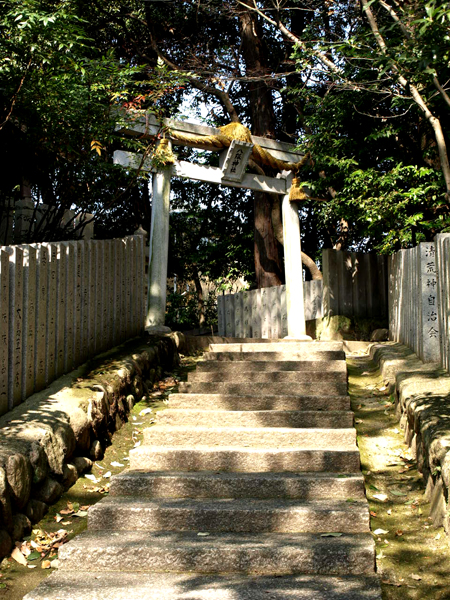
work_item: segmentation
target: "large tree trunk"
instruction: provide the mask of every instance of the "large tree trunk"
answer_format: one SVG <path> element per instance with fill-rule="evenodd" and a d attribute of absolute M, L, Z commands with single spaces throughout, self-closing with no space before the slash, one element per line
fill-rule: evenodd
<path fill-rule="evenodd" d="M 246 69 L 246 75 L 254 79 L 249 81 L 248 86 L 252 131 L 253 135 L 275 138 L 275 119 L 271 89 L 265 82 L 263 76 L 270 73 L 265 54 L 262 31 L 256 15 L 250 10 L 242 8 L 239 14 L 242 40 L 242 48 Z M 281 245 L 277 241 L 271 220 L 272 202 L 269 195 L 260 193 L 254 193 L 254 250 L 256 279 L 258 288 L 276 286 L 282 284 L 284 280 L 284 268 Z"/>

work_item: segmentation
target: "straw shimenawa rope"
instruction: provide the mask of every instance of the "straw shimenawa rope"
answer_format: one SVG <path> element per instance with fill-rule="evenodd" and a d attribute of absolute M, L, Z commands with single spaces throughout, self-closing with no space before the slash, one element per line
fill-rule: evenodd
<path fill-rule="evenodd" d="M 240 123 L 234 122 L 219 128 L 220 134 L 204 136 L 204 135 L 187 134 L 171 131 L 169 135 L 173 139 L 192 144 L 197 144 L 215 149 L 226 148 L 230 146 L 232 140 L 237 140 L 249 143 L 253 143 L 252 158 L 258 163 L 272 168 L 279 171 L 285 170 L 292 171 L 296 173 L 306 164 L 309 159 L 309 152 L 299 162 L 286 162 L 275 157 L 259 145 L 253 142 L 250 130 Z M 290 193 L 290 200 L 301 200 L 308 199 L 302 188 L 300 179 L 294 177 Z"/>

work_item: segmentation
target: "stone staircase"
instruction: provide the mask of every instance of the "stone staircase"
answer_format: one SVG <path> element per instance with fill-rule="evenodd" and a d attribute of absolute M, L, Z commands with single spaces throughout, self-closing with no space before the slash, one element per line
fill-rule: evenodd
<path fill-rule="evenodd" d="M 88 530 L 59 550 L 60 568 L 23 600 L 306 600 L 382 600 L 375 569 L 374 544 L 369 529 L 369 513 L 359 466 L 359 456 L 347 389 L 345 356 L 340 343 L 300 342 L 254 343 L 213 344 L 194 374 L 169 399 L 169 408 L 159 414 L 157 425 L 145 431 L 145 444 L 130 453 L 130 469 L 113 479 L 109 496 L 89 509 Z"/>

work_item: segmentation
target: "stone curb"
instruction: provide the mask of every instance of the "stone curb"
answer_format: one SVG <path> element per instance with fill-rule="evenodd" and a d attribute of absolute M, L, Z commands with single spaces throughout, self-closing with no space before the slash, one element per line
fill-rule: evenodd
<path fill-rule="evenodd" d="M 443 526 L 448 534 L 450 526 L 447 502 L 450 483 L 450 375 L 436 363 L 423 363 L 407 346 L 397 343 L 372 344 L 369 349 L 370 358 L 377 364 L 384 379 L 390 383 L 390 390 L 395 394 L 396 404 L 396 414 L 405 432 L 405 439 L 417 461 L 418 467 L 425 480 L 427 497 L 431 503 L 431 515 L 434 526 Z"/>
<path fill-rule="evenodd" d="M 49 508 L 78 478 L 82 473 L 90 469 L 94 460 L 100 460 L 115 431 L 121 428 L 134 404 L 143 397 L 160 377 L 163 369 L 170 369 L 179 362 L 179 352 L 196 349 L 196 341 L 191 342 L 179 333 L 137 338 L 102 355 L 55 381 L 43 391 L 35 394 L 0 418 L 0 558 L 9 555 L 14 542 L 19 540 L 30 531 L 32 524 L 40 521 Z"/>

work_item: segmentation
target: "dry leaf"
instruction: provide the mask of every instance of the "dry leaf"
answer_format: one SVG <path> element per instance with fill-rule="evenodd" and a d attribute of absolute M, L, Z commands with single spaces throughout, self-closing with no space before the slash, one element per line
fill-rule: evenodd
<path fill-rule="evenodd" d="M 63 520 L 64 516 L 63 518 L 58 512 L 54 517 L 55 521 L 58 523 Z"/>
<path fill-rule="evenodd" d="M 198 531 L 197 536 L 201 537 L 205 537 L 210 535 L 210 533 L 208 532 L 199 532 Z"/>
<path fill-rule="evenodd" d="M 378 514 L 374 511 L 370 511 L 370 515 L 373 517 L 376 517 L 377 515 Z"/>
<path fill-rule="evenodd" d="M 111 472 L 111 471 L 106 472 L 108 473 L 103 474 L 103 478 L 110 478 L 112 473 Z"/>
<path fill-rule="evenodd" d="M 111 462 L 111 466 L 114 467 L 123 467 L 124 465 L 116 461 L 112 461 L 114 462 Z"/>
<path fill-rule="evenodd" d="M 25 557 L 20 550 L 17 547 L 12 551 L 11 556 L 16 562 L 25 566 L 28 564 L 26 559 Z"/>
<path fill-rule="evenodd" d="M 390 531 L 379 528 L 380 529 L 376 529 L 374 532 L 375 535 L 383 535 L 388 533 Z"/>
<path fill-rule="evenodd" d="M 378 493 L 380 494 L 374 494 L 373 497 L 374 498 L 379 500 L 383 502 L 385 502 L 386 501 L 388 497 L 387 495 L 383 493 Z"/>
<path fill-rule="evenodd" d="M 43 560 L 45 561 L 42 561 L 41 566 L 42 569 L 47 569 L 51 568 L 51 561 L 47 560 Z"/>
<path fill-rule="evenodd" d="M 395 534 L 395 535 L 399 537 L 403 535 L 403 531 L 399 529 L 398 529 Z"/>
<path fill-rule="evenodd" d="M 419 575 L 415 574 L 411 574 L 410 577 L 417 581 L 419 581 L 423 578 Z"/>

